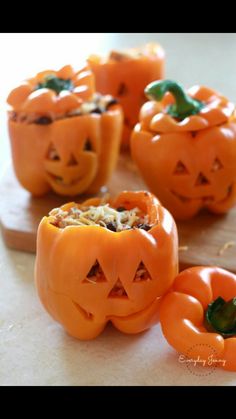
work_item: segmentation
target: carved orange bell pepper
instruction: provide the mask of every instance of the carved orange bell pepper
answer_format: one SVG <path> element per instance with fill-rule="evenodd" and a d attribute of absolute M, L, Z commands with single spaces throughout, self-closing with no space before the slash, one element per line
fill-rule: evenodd
<path fill-rule="evenodd" d="M 192 217 L 203 207 L 215 213 L 223 213 L 227 211 L 236 203 L 236 122 L 234 105 L 224 97 L 209 88 L 200 86 L 193 86 L 186 94 L 181 86 L 172 81 L 166 80 L 152 83 L 145 90 L 148 97 L 152 99 L 144 104 L 140 113 L 140 122 L 136 125 L 131 138 L 131 154 L 137 164 L 144 179 L 150 189 L 171 212 L 176 219 L 184 219 Z"/>
<path fill-rule="evenodd" d="M 73 196 L 84 192 L 93 193 L 98 191 L 108 180 L 116 164 L 120 144 L 123 118 L 121 109 L 110 96 L 103 97 L 95 93 L 94 77 L 90 69 L 86 67 L 76 72 L 68 65 L 57 71 L 49 70 L 39 73 L 33 78 L 27 80 L 11 92 L 8 97 L 8 102 L 11 107 L 9 114 L 9 130 L 14 167 L 18 179 L 22 186 L 34 195 L 40 196 L 52 190 L 61 195 Z"/>
<path fill-rule="evenodd" d="M 164 297 L 160 305 L 160 320 L 163 333 L 170 345 L 189 359 L 199 359 L 204 366 L 213 365 L 218 366 L 231 371 L 236 371 L 236 275 L 217 267 L 200 267 L 202 266 L 187 269 L 179 274 L 176 278 L 173 285 L 173 290 Z"/>
<path fill-rule="evenodd" d="M 159 44 L 150 43 L 140 48 L 128 49 L 123 52 L 112 51 L 106 60 L 98 56 L 90 56 L 88 61 L 95 75 L 96 81 L 96 86 L 98 91 L 104 94 L 109 93 L 118 99 L 123 108 L 125 117 L 124 122 L 122 145 L 128 147 L 131 132 L 138 119 L 139 111 L 141 106 L 145 101 L 145 96 L 143 92 L 146 85 L 154 80 L 163 78 L 164 74 L 164 64 L 165 56 L 164 51 Z"/>
<path fill-rule="evenodd" d="M 178 241 L 175 223 L 168 211 L 161 206 L 159 202 L 151 193 L 142 191 L 122 192 L 115 199 L 108 201 L 109 206 L 108 211 L 112 208 L 120 212 L 138 208 L 148 220 L 148 225 L 126 226 L 127 229 L 120 231 L 114 230 L 112 223 L 98 225 L 93 221 L 84 221 L 84 215 L 81 219 L 85 224 L 78 220 L 76 225 L 70 224 L 71 217 L 85 208 L 93 206 L 93 220 L 106 209 L 101 208 L 102 202 L 100 198 L 93 198 L 81 204 L 69 203 L 51 212 L 49 217 L 43 217 L 38 229 L 35 278 L 39 296 L 46 310 L 59 322 L 63 325 L 69 334 L 81 339 L 92 339 L 101 333 L 108 321 L 112 322 L 115 327 L 125 333 L 138 333 L 150 327 L 158 321 L 158 309 L 160 297 L 169 289 L 178 270 Z M 69 214 L 69 224 L 62 224 L 64 214 Z M 52 215 L 58 211 L 58 224 L 52 221 Z"/>

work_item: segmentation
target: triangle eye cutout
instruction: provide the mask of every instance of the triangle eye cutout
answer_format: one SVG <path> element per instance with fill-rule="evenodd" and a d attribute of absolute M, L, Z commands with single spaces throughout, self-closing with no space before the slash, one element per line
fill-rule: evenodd
<path fill-rule="evenodd" d="M 121 83 L 118 88 L 117 95 L 118 96 L 123 96 L 127 94 L 128 92 L 128 88 L 126 84 L 125 83 Z"/>
<path fill-rule="evenodd" d="M 152 279 L 151 276 L 148 271 L 143 262 L 140 262 L 140 263 L 137 269 L 133 282 L 150 281 Z"/>
<path fill-rule="evenodd" d="M 176 165 L 175 169 L 173 173 L 174 175 L 178 175 L 189 174 L 189 172 L 186 167 L 182 161 L 178 161 Z"/>
<path fill-rule="evenodd" d="M 125 289 L 124 288 L 123 284 L 121 283 L 120 279 L 118 279 L 113 287 L 110 292 L 108 296 L 108 298 L 129 298 L 127 293 Z"/>
<path fill-rule="evenodd" d="M 212 167 L 211 172 L 215 172 L 220 170 L 223 169 L 224 166 L 223 165 L 219 159 L 219 158 L 216 157 L 213 163 Z"/>
<path fill-rule="evenodd" d="M 209 185 L 210 183 L 209 181 L 202 172 L 200 172 L 195 183 L 195 186 L 202 186 Z"/>
<path fill-rule="evenodd" d="M 98 261 L 96 259 L 96 261 L 91 268 L 86 277 L 82 282 L 83 283 L 89 283 L 94 284 L 107 282 L 107 281 L 104 274 L 102 269 Z"/>
<path fill-rule="evenodd" d="M 71 153 L 69 160 L 67 164 L 67 166 L 74 166 L 78 164 L 73 154 Z"/>
<path fill-rule="evenodd" d="M 59 161 L 60 159 L 60 157 L 53 143 L 52 142 L 49 146 L 47 153 L 46 158 L 52 161 Z"/>
<path fill-rule="evenodd" d="M 87 138 L 84 144 L 84 151 L 92 151 L 93 149 L 91 140 L 88 138 Z"/>

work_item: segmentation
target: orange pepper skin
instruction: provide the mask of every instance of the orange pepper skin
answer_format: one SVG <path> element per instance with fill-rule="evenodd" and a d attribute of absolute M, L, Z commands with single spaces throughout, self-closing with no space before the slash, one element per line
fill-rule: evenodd
<path fill-rule="evenodd" d="M 213 355 L 217 365 L 228 371 L 236 371 L 236 358 L 235 354 L 236 344 L 236 337 L 224 339 L 219 333 L 208 332 L 204 325 L 204 312 L 212 301 L 220 296 L 227 301 L 228 301 L 236 296 L 236 275 L 218 267 L 206 267 L 200 266 L 187 269 L 181 272 L 176 278 L 173 284 L 172 290 L 164 296 L 160 304 L 160 321 L 163 333 L 170 345 L 180 353 L 193 359 L 200 358 L 207 361 Z"/>
<path fill-rule="evenodd" d="M 204 107 L 197 115 L 193 115 L 179 121 L 167 114 L 166 110 L 173 101 L 173 96 L 168 92 L 160 102 L 150 100 L 144 104 L 140 112 L 140 121 L 134 129 L 131 138 L 131 154 L 138 167 L 143 178 L 150 189 L 176 219 L 188 219 L 195 216 L 203 206 L 213 213 L 225 213 L 236 203 L 236 122 L 234 105 L 225 98 L 212 90 L 201 86 L 194 86 L 188 91 L 191 97 L 204 103 Z"/>
<path fill-rule="evenodd" d="M 110 94 L 118 99 L 124 111 L 124 123 L 122 141 L 123 148 L 129 147 L 130 135 L 134 126 L 137 122 L 140 108 L 145 101 L 145 97 L 143 93 L 145 86 L 154 80 L 161 79 L 164 77 L 164 71 L 165 53 L 161 46 L 157 44 L 148 44 L 143 48 L 147 51 L 137 58 L 133 58 L 117 61 L 110 59 L 104 63 L 101 57 L 93 56 L 89 57 L 88 62 L 95 76 L 97 90 L 104 94 Z"/>
<path fill-rule="evenodd" d="M 123 115 L 120 107 L 114 106 L 112 109 L 102 114 L 89 114 L 58 120 L 49 125 L 25 124 L 9 121 L 9 129 L 14 169 L 17 177 L 22 186 L 35 196 L 42 196 L 51 190 L 60 195 L 73 196 L 83 193 L 96 193 L 108 180 L 115 167 L 118 157 L 120 145 Z M 50 160 L 47 156 L 51 145 L 55 148 L 60 158 L 59 160 Z M 88 138 L 92 148 L 89 152 L 85 147 Z M 71 166 L 70 161 L 72 155 L 76 162 Z M 57 178 L 63 179 L 63 182 L 58 182 Z"/>
<path fill-rule="evenodd" d="M 112 173 L 117 161 L 120 145 L 123 120 L 123 112 L 120 106 L 114 105 L 101 114 L 92 113 L 76 116 L 64 117 L 67 113 L 79 107 L 82 102 L 90 100 L 95 92 L 94 77 L 91 71 L 86 67 L 76 73 L 71 66 L 66 66 L 58 71 L 48 70 L 37 74 L 35 78 L 28 79 L 9 94 L 8 101 L 14 111 L 26 116 L 33 115 L 39 117 L 52 115 L 57 117 L 49 124 L 43 125 L 16 120 L 9 118 L 8 124 L 14 168 L 17 177 L 22 186 L 35 196 L 42 196 L 51 190 L 62 196 L 73 196 L 83 193 L 97 193 L 102 186 L 106 184 Z M 70 78 L 74 84 L 73 90 L 63 90 L 58 94 L 53 90 L 48 88 L 34 89 L 49 74 L 66 80 Z M 57 154 L 57 159 L 50 158 L 50 152 L 52 148 Z M 85 147 L 89 140 L 89 149 Z"/>
<path fill-rule="evenodd" d="M 108 321 L 112 322 L 115 327 L 125 333 L 138 333 L 150 327 L 159 321 L 159 305 L 160 297 L 170 288 L 178 270 L 178 240 L 175 222 L 167 210 L 162 207 L 157 199 L 150 193 L 142 191 L 129 192 L 125 190 L 111 202 L 113 207 L 124 206 L 128 209 L 137 206 L 148 214 L 150 223 L 154 225 L 148 232 L 138 228 L 119 232 L 114 232 L 100 226 L 71 226 L 61 229 L 49 223 L 48 217 L 43 218 L 38 228 L 35 273 L 36 286 L 42 303 L 51 316 L 62 324 L 69 334 L 80 339 L 92 339 L 101 333 Z M 86 280 L 87 275 L 93 265 L 97 260 L 103 271 L 105 280 L 94 284 Z M 134 282 L 135 274 L 141 261 L 143 262 L 150 275 L 150 280 Z M 122 282 L 128 297 L 109 297 L 110 292 L 116 283 L 118 279 Z M 101 202 L 100 197 L 84 201 L 84 205 L 97 205 Z M 66 209 L 77 204 L 69 203 L 61 208 Z"/>

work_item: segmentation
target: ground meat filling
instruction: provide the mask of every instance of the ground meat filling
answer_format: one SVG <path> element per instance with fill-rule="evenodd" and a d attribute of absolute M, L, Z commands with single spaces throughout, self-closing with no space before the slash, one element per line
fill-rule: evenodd
<path fill-rule="evenodd" d="M 115 98 L 110 95 L 103 95 L 96 93 L 93 97 L 91 101 L 84 102 L 77 108 L 67 113 L 63 114 L 59 114 L 52 113 L 45 115 L 40 115 L 33 113 L 28 114 L 23 112 L 19 112 L 11 111 L 9 112 L 9 116 L 10 120 L 20 123 L 32 124 L 32 123 L 40 125 L 46 125 L 50 124 L 56 120 L 72 117 L 84 115 L 94 113 L 101 114 L 109 110 L 109 107 L 119 102 Z"/>
<path fill-rule="evenodd" d="M 49 222 L 59 228 L 63 228 L 74 225 L 79 226 L 91 225 L 103 227 L 115 232 L 120 232 L 126 230 L 137 228 L 146 230 L 147 232 L 152 227 L 148 221 L 148 216 L 143 213 L 138 207 L 128 210 L 124 207 L 112 208 L 107 202 L 106 204 L 97 206 L 79 207 L 75 206 L 66 211 L 59 208 L 53 209 L 49 214 Z"/>

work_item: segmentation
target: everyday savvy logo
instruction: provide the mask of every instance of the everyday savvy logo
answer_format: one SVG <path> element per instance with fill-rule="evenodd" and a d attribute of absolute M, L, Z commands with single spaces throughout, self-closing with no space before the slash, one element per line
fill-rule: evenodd
<path fill-rule="evenodd" d="M 205 344 L 197 344 L 192 346 L 191 346 L 185 355 L 180 354 L 178 359 L 180 363 L 185 365 L 189 372 L 197 376 L 204 376 L 211 375 L 215 371 L 218 366 L 226 366 L 226 359 L 220 359 L 217 355 L 217 353 L 215 349 L 209 345 Z M 204 349 L 206 349 L 209 354 L 207 357 L 200 355 L 201 353 L 205 352 Z M 197 357 L 192 355 L 197 353 L 199 350 L 199 354 Z"/>

